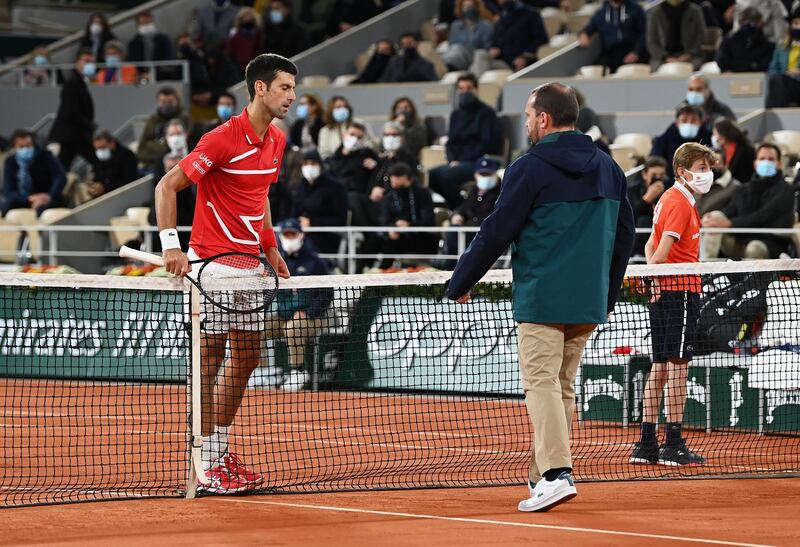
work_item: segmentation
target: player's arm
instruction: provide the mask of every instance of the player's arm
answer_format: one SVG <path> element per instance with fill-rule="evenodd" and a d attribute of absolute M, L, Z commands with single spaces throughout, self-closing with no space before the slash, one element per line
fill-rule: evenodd
<path fill-rule="evenodd" d="M 260 237 L 261 246 L 267 259 L 272 266 L 279 277 L 289 279 L 290 275 L 287 265 L 281 256 L 277 248 L 277 242 L 272 224 L 269 197 L 266 202 L 263 225 Z"/>
<path fill-rule="evenodd" d="M 666 263 L 670 251 L 673 245 L 678 239 L 672 235 L 664 233 L 657 248 L 653 251 L 652 234 L 645 249 L 648 264 L 661 264 Z M 652 253 L 648 256 L 647 254 L 647 245 L 649 245 Z"/>
<path fill-rule="evenodd" d="M 155 203 L 157 223 L 162 244 L 162 254 L 166 270 L 174 275 L 185 276 L 191 269 L 187 256 L 181 250 L 176 228 L 177 224 L 177 193 L 193 183 L 180 167 L 177 165 L 164 175 L 157 185 L 155 191 Z"/>

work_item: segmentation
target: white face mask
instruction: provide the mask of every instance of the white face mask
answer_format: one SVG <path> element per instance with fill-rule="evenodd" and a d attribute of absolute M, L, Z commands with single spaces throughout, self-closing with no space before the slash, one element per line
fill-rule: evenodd
<path fill-rule="evenodd" d="M 712 171 L 703 172 L 697 173 L 686 170 L 686 172 L 692 175 L 692 180 L 690 181 L 683 179 L 690 188 L 695 192 L 699 194 L 705 194 L 709 192 L 714 181 L 714 175 Z"/>
<path fill-rule="evenodd" d="M 99 148 L 95 150 L 98 160 L 102 161 L 106 161 L 110 160 L 111 156 L 111 150 L 108 148 Z"/>
<path fill-rule="evenodd" d="M 402 138 L 398 135 L 385 135 L 382 139 L 383 148 L 387 151 L 396 151 L 400 149 L 402 145 Z"/>
<path fill-rule="evenodd" d="M 296 253 L 302 248 L 303 242 L 303 235 L 291 239 L 281 235 L 280 238 L 281 245 L 283 249 L 286 253 L 291 255 Z"/>
<path fill-rule="evenodd" d="M 156 27 L 154 23 L 150 23 L 146 24 L 138 26 L 138 31 L 141 35 L 148 36 L 153 36 L 156 32 Z"/>
<path fill-rule="evenodd" d="M 103 31 L 103 26 L 101 23 L 95 22 L 90 24 L 90 33 L 93 35 L 100 35 Z"/>
<path fill-rule="evenodd" d="M 348 150 L 353 150 L 357 145 L 360 139 L 356 136 L 347 134 L 343 137 L 342 142 L 344 149 Z"/>
<path fill-rule="evenodd" d="M 310 182 L 312 182 L 319 178 L 321 171 L 320 165 L 302 165 L 301 170 L 303 177 Z"/>
<path fill-rule="evenodd" d="M 175 152 L 185 150 L 187 145 L 186 135 L 172 135 L 166 137 L 166 141 L 171 151 Z"/>

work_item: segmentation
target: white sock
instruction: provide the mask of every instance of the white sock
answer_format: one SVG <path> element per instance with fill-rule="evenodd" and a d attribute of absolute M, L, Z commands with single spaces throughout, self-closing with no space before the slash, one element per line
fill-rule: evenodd
<path fill-rule="evenodd" d="M 207 471 L 212 467 L 214 463 L 226 453 L 228 448 L 228 438 L 230 426 L 216 426 L 213 434 L 205 438 L 203 442 L 203 460 L 204 470 Z"/>

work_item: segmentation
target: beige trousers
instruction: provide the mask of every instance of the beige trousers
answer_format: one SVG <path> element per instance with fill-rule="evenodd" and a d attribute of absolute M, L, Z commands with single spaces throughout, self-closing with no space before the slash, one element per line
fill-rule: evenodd
<path fill-rule="evenodd" d="M 574 382 L 585 345 L 596 325 L 592 324 L 558 325 L 533 323 L 518 323 L 519 358 L 526 405 L 534 429 L 529 479 L 535 483 L 542 479 L 542 473 L 554 468 L 572 467 L 569 435 L 575 403 Z"/>
<path fill-rule="evenodd" d="M 320 318 L 291 319 L 287 321 L 279 319 L 274 315 L 266 323 L 266 329 L 264 333 L 265 339 L 285 339 L 287 344 L 289 365 L 294 368 L 299 368 L 303 366 L 305 354 L 305 346 L 309 339 L 314 337 L 324 327 L 324 320 Z"/>
<path fill-rule="evenodd" d="M 702 241 L 701 258 L 705 259 L 718 257 L 721 250 L 727 257 L 750 259 L 770 259 L 769 249 L 764 242 L 756 239 L 749 241 L 746 245 L 739 243 L 733 235 L 727 234 L 704 234 Z M 708 215 L 723 219 L 727 219 L 726 215 L 720 211 L 712 211 Z"/>

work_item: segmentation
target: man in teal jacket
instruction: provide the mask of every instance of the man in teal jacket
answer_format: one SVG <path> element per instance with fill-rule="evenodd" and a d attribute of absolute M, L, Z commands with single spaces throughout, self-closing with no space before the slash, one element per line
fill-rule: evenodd
<path fill-rule="evenodd" d="M 519 511 L 545 511 L 578 495 L 573 482 L 569 432 L 575 402 L 574 381 L 586 342 L 597 323 L 604 323 L 615 305 L 633 243 L 635 229 L 624 173 L 608 155 L 598 150 L 590 138 L 574 130 L 579 108 L 573 88 L 550 82 L 534 89 L 526 106 L 527 128 L 533 147 L 506 169 L 502 190 L 492 214 L 484 220 L 477 235 L 458 262 L 446 291 L 448 298 L 464 303 L 469 300 L 469 291 L 512 243 L 513 311 L 518 327 L 519 357 L 526 404 L 535 431 L 529 479 L 529 498 L 519 502 Z"/>

